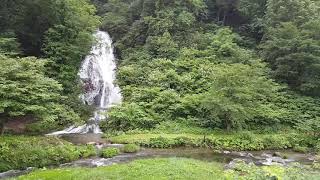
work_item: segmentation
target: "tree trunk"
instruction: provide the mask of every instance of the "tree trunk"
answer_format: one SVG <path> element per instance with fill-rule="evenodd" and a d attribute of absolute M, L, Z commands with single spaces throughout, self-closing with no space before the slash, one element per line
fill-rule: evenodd
<path fill-rule="evenodd" d="M 217 21 L 219 24 L 220 20 L 221 8 L 219 8 L 217 15 Z"/>
<path fill-rule="evenodd" d="M 223 20 L 223 25 L 226 25 L 226 19 L 227 15 L 226 11 L 224 11 Z"/>
<path fill-rule="evenodd" d="M 0 134 L 1 132 L 0 136 L 3 136 L 4 134 L 4 126 L 1 122 L 0 124 Z"/>
<path fill-rule="evenodd" d="M 231 131 L 232 125 L 232 121 L 231 121 L 229 113 L 227 111 L 227 114 L 226 112 L 224 116 L 225 120 L 224 118 L 226 130 L 229 132 Z"/>

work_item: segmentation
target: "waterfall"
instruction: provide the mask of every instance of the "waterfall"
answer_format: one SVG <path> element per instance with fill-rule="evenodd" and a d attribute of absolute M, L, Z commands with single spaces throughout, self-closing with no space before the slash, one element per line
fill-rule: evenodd
<path fill-rule="evenodd" d="M 81 80 L 83 87 L 84 92 L 80 97 L 83 102 L 88 105 L 96 106 L 95 116 L 90 119 L 88 123 L 82 126 L 78 127 L 73 126 L 62 131 L 54 132 L 49 135 L 74 134 L 99 133 L 102 133 L 98 125 L 100 121 L 106 119 L 106 118 L 102 113 L 107 111 L 107 109 L 117 104 L 121 103 L 122 97 L 120 92 L 120 88 L 114 84 L 115 78 L 116 63 L 115 62 L 114 50 L 112 44 L 112 40 L 108 33 L 100 31 L 97 31 L 94 35 L 97 41 L 97 42 L 92 48 L 91 52 L 85 59 L 79 72 L 79 76 Z"/>

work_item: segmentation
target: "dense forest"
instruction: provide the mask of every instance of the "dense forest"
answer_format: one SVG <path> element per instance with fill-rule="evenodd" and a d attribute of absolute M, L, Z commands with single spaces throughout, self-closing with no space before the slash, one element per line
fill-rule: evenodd
<path fill-rule="evenodd" d="M 47 132 L 74 124 L 80 124 L 86 121 L 92 112 L 92 108 L 82 104 L 78 97 L 82 89 L 77 76 L 82 60 L 88 53 L 95 40 L 91 34 L 99 28 L 109 32 L 114 40 L 118 62 L 117 83 L 121 87 L 124 101 L 121 105 L 113 108 L 108 112 L 109 120 L 101 125 L 104 130 L 127 131 L 137 129 L 152 129 L 162 124 L 179 124 L 203 128 L 232 131 L 245 130 L 273 131 L 289 128 L 315 133 L 319 131 L 320 111 L 320 20 L 320 3 L 314 0 L 177 0 L 88 0 L 4 0 L 0 7 L 0 50 L 1 54 L 0 119 L 2 126 L 10 120 L 28 118 L 35 121 L 28 127 L 31 132 Z"/>
<path fill-rule="evenodd" d="M 0 7 L 0 178 L 28 180 L 113 179 L 215 179 L 231 180 L 320 179 L 320 0 L 1 0 Z M 97 61 L 104 64 L 99 67 Z M 112 96 L 111 92 L 116 92 L 116 96 Z M 95 79 L 88 77 L 90 73 Z"/>

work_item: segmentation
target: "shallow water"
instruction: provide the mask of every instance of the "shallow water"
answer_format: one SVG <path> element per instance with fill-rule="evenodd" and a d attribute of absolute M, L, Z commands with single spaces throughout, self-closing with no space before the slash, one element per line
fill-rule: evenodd
<path fill-rule="evenodd" d="M 204 148 L 176 148 L 174 149 L 142 149 L 140 152 L 136 153 L 127 154 L 127 153 L 111 158 L 106 159 L 104 158 L 95 158 L 79 160 L 74 162 L 61 165 L 63 167 L 93 167 L 106 166 L 114 164 L 123 163 L 127 163 L 138 159 L 161 158 L 170 158 L 174 157 L 179 158 L 190 158 L 208 162 L 218 162 L 223 164 L 227 164 L 236 159 L 241 159 L 247 162 L 251 162 L 257 165 L 264 165 L 263 162 L 267 159 L 274 158 L 274 161 L 280 161 L 277 163 L 284 163 L 281 165 L 286 165 L 292 162 L 298 162 L 305 165 L 312 164 L 314 156 L 310 154 L 302 154 L 289 151 L 276 151 L 284 155 L 288 158 L 284 159 L 272 156 L 275 151 L 267 151 L 245 152 L 230 152 L 226 151 L 221 153 L 214 152 L 213 150 Z"/>
<path fill-rule="evenodd" d="M 298 162 L 307 165 L 312 163 L 314 156 L 311 154 L 305 154 L 297 153 L 290 151 L 265 151 L 243 152 L 232 152 L 226 151 L 219 153 L 215 152 L 211 149 L 203 148 L 186 148 L 164 149 L 150 149 L 146 148 L 137 153 L 133 153 L 129 154 L 128 153 L 122 154 L 113 158 L 108 158 L 108 159 L 96 157 L 87 159 L 78 160 L 73 162 L 60 165 L 59 168 L 77 167 L 84 167 L 91 168 L 103 166 L 109 166 L 115 164 L 119 164 L 128 163 L 132 161 L 140 159 L 161 158 L 170 158 L 174 157 L 179 158 L 190 158 L 208 162 L 218 162 L 227 165 L 235 159 L 240 159 L 246 162 L 250 163 L 254 163 L 257 165 L 264 165 L 263 162 L 269 162 L 266 160 L 274 158 L 285 166 L 293 162 Z M 15 176 L 19 176 L 30 172 L 30 169 L 26 171 L 11 171 L 4 173 L 0 173 L 0 178 L 6 178 Z M 278 157 L 272 156 L 275 152 L 279 152 L 281 154 L 286 156 L 288 158 L 284 159 Z M 106 145 L 113 147 L 121 147 L 121 145 Z M 51 168 L 57 168 L 59 167 L 48 167 Z"/>

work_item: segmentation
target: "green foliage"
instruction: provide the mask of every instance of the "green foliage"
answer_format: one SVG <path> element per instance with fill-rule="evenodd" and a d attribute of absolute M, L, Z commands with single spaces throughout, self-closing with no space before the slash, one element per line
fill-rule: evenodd
<path fill-rule="evenodd" d="M 263 70 L 259 68 L 255 69 L 249 66 L 240 64 L 228 65 L 223 65 L 214 67 L 209 71 L 212 75 L 211 86 L 208 93 L 203 96 L 202 105 L 206 110 L 211 112 L 211 117 L 216 117 L 216 121 L 221 122 L 227 130 L 241 128 L 245 126 L 245 120 L 249 120 L 252 119 L 261 113 L 260 108 L 266 110 L 272 111 L 272 104 L 268 105 L 266 102 L 270 101 L 276 94 L 279 88 L 277 84 L 270 80 L 263 74 Z M 206 122 L 214 125 L 214 122 Z"/>
<path fill-rule="evenodd" d="M 283 87 L 273 81 L 267 64 L 262 63 L 256 52 L 243 48 L 247 46 L 254 50 L 264 35 L 264 43 L 261 47 L 263 56 L 271 66 L 273 75 L 278 79 L 280 83 L 285 82 L 293 89 L 309 95 L 316 95 L 318 91 L 317 81 L 318 37 L 317 12 L 318 4 L 309 0 L 299 1 L 265 1 L 250 0 L 228 1 L 163 1 L 133 0 L 129 2 L 121 1 L 108 1 L 100 13 L 105 19 L 103 27 L 110 31 L 116 42 L 120 60 L 118 75 L 118 81 L 125 99 L 125 103 L 119 107 L 113 108 L 109 113 L 110 123 L 105 125 L 104 129 L 125 131 L 142 130 L 149 130 L 167 122 L 180 124 L 184 123 L 199 127 L 215 129 L 220 128 L 231 130 L 244 129 L 280 129 L 285 126 L 301 129 L 301 127 L 311 128 L 318 121 L 317 100 L 297 95 L 288 95 Z M 233 28 L 220 27 L 211 22 L 225 25 L 229 25 Z M 234 31 L 238 32 L 246 37 L 238 36 Z"/>
<path fill-rule="evenodd" d="M 298 25 L 299 25 L 303 24 L 311 19 L 316 19 L 319 14 L 319 7 L 314 0 L 293 0 L 289 1 L 283 0 L 268 0 L 267 3 L 267 8 L 266 15 L 267 25 L 273 27 L 277 26 L 278 25 L 283 22 L 292 22 Z"/>
<path fill-rule="evenodd" d="M 312 166 L 313 170 L 314 169 L 320 170 L 320 164 L 318 163 L 313 163 Z"/>
<path fill-rule="evenodd" d="M 156 138 L 150 138 L 150 143 L 151 144 L 147 145 L 153 148 L 169 148 L 171 146 L 170 141 L 170 140 L 161 136 L 160 136 Z"/>
<path fill-rule="evenodd" d="M 151 128 L 154 127 L 157 122 L 152 116 L 152 114 L 148 113 L 137 104 L 135 103 L 131 103 L 129 104 L 122 104 L 121 106 L 113 108 L 108 114 L 109 119 L 108 120 L 108 126 L 105 128 L 110 128 L 123 131 L 126 131 L 134 129 L 141 127 L 147 128 Z"/>
<path fill-rule="evenodd" d="M 152 56 L 160 58 L 173 58 L 176 56 L 177 52 L 177 46 L 178 46 L 171 38 L 170 33 L 166 32 L 162 35 L 164 36 L 158 37 L 150 36 L 147 40 L 146 44 L 146 48 Z"/>
<path fill-rule="evenodd" d="M 320 152 L 320 142 L 317 142 L 315 148 L 318 153 Z M 320 157 L 319 156 L 319 158 L 320 158 Z"/>
<path fill-rule="evenodd" d="M 28 167 L 37 167 L 39 168 L 51 165 L 58 165 L 64 163 L 70 162 L 83 157 L 83 158 L 95 155 L 93 147 L 89 146 L 75 146 L 65 141 L 56 138 L 38 137 L 9 136 L 11 137 L 4 136 L 0 136 L 0 172 L 6 171 L 14 169 L 24 169 Z"/>
<path fill-rule="evenodd" d="M 20 48 L 19 50 L 20 45 L 17 41 L 17 39 L 13 33 L 6 33 L 2 35 L 0 33 L 0 54 L 3 54 L 9 56 L 15 56 L 19 54 L 20 52 Z"/>
<path fill-rule="evenodd" d="M 318 128 L 319 128 L 316 124 L 320 115 L 319 112 L 319 104 L 320 102 L 318 98 L 313 98 L 299 95 L 295 93 L 291 93 L 286 95 L 281 96 L 276 100 L 278 105 L 285 108 L 286 108 L 286 112 L 284 112 L 280 118 L 282 122 L 291 126 L 295 127 L 295 128 L 307 133 L 312 133 L 317 136 L 318 134 Z"/>
<path fill-rule="evenodd" d="M 54 29 L 58 26 L 64 26 L 70 30 L 79 31 L 75 34 L 72 34 L 65 28 L 67 34 L 55 42 L 64 42 L 66 39 L 71 40 L 80 40 L 84 32 L 92 31 L 97 26 L 97 17 L 94 16 L 95 11 L 94 6 L 88 4 L 88 0 L 82 0 L 78 1 L 72 0 L 63 1 L 57 0 L 40 1 L 36 0 L 31 0 L 25 1 L 17 0 L 10 2 L 6 0 L 0 8 L 2 16 L 1 20 L 8 21 L 3 27 L 4 32 L 12 30 L 16 33 L 26 55 L 30 55 L 39 56 L 43 54 L 41 48 L 49 43 L 44 41 L 45 35 L 49 29 Z M 87 42 L 83 41 L 84 45 Z"/>
<path fill-rule="evenodd" d="M 308 100 L 303 96 L 287 94 L 285 85 L 281 86 L 272 80 L 273 76 L 281 83 L 285 82 L 293 89 L 301 92 L 305 95 L 311 95 L 316 96 L 318 89 L 318 32 L 317 12 L 318 4 L 309 0 L 288 2 L 284 1 L 260 1 L 254 0 L 220 1 L 161 1 L 133 0 L 129 2 L 121 1 L 111 1 L 105 4 L 105 9 L 100 13 L 107 19 L 102 27 L 110 31 L 115 40 L 119 55 L 120 61 L 118 73 L 118 82 L 121 87 L 125 103 L 119 107 L 113 108 L 109 113 L 110 119 L 109 130 L 131 131 L 135 129 L 153 129 L 165 122 L 171 122 L 184 123 L 203 128 L 236 130 L 241 129 L 279 129 L 288 126 L 300 129 L 304 127 L 316 132 L 316 128 L 311 128 L 318 122 L 317 99 Z M 257 49 L 256 43 L 260 42 L 263 36 L 262 56 L 268 64 L 261 63 L 257 51 L 247 50 L 244 46 Z M 216 24 L 230 25 L 231 29 L 224 27 Z M 110 21 L 116 18 L 117 25 Z M 270 64 L 272 72 L 267 68 Z M 239 32 L 240 36 L 233 31 Z"/>
<path fill-rule="evenodd" d="M 126 144 L 125 146 L 124 144 L 123 151 L 126 153 L 135 153 L 139 151 L 140 149 L 141 148 L 137 145 L 135 144 Z"/>
<path fill-rule="evenodd" d="M 119 155 L 120 152 L 118 148 L 105 148 L 107 149 L 103 149 L 101 155 L 101 157 L 106 158 L 111 158 L 116 156 Z"/>
<path fill-rule="evenodd" d="M 220 133 L 203 135 L 197 134 L 155 134 L 150 133 L 146 134 L 125 134 L 108 138 L 114 143 L 130 143 L 139 144 L 142 146 L 154 148 L 163 148 L 186 147 L 208 147 L 217 150 L 247 151 L 268 150 L 274 150 L 289 149 L 300 146 L 303 147 L 307 147 L 311 150 L 316 150 L 317 145 L 317 141 L 311 136 L 300 134 L 291 133 L 273 134 L 256 134 L 249 132 L 238 132 L 240 133 L 228 134 L 224 135 Z"/>
<path fill-rule="evenodd" d="M 320 56 L 319 51 L 320 47 L 319 40 L 319 32 L 314 29 L 320 28 L 320 22 L 318 20 L 306 22 L 303 26 L 297 26 L 291 22 L 281 24 L 275 28 L 270 28 L 266 36 L 265 35 L 266 40 L 262 46 L 265 59 L 269 62 L 274 71 L 273 74 L 278 80 L 287 84 L 294 89 L 308 95 L 318 96 L 319 88 L 318 75 L 319 69 L 319 58 Z"/>
<path fill-rule="evenodd" d="M 158 54 L 163 55 L 166 53 L 150 53 L 150 42 L 147 41 L 144 50 L 136 49 L 141 52 L 125 59 L 119 70 L 118 77 L 119 83 L 122 87 L 124 97 L 126 102 L 122 105 L 114 108 L 108 113 L 110 118 L 109 125 L 111 129 L 126 131 L 140 128 L 145 129 L 155 128 L 161 122 L 168 121 L 187 122 L 191 124 L 196 124 L 200 127 L 213 128 L 234 128 L 232 129 L 242 128 L 245 121 L 253 121 L 253 119 L 260 117 L 270 120 L 272 116 L 277 116 L 281 113 L 276 110 L 276 106 L 271 103 L 273 97 L 277 96 L 277 91 L 280 89 L 278 85 L 268 78 L 267 73 L 268 70 L 262 62 L 249 51 L 238 46 L 236 42 L 237 36 L 228 29 L 220 29 L 209 35 L 210 41 L 204 45 L 207 49 L 201 50 L 184 48 L 178 54 L 159 58 Z M 233 112 L 227 120 L 223 114 Z M 159 45 L 164 48 L 170 48 L 174 46 Z M 139 59 L 142 53 L 146 59 Z M 229 123 L 231 116 L 236 119 Z M 155 49 L 159 50 L 159 46 Z"/>
<path fill-rule="evenodd" d="M 53 128 L 58 128 L 64 125 L 68 125 L 81 121 L 78 115 L 69 107 L 64 104 L 65 97 L 62 94 L 62 86 L 56 81 L 45 76 L 45 69 L 44 67 L 47 61 L 31 57 L 23 58 L 17 58 L 15 59 L 0 55 L 0 79 L 1 83 L 0 90 L 0 115 L 4 118 L 1 118 L 1 123 L 11 119 L 7 117 L 16 117 L 29 115 L 33 116 L 35 120 L 38 120 L 44 131 L 48 131 Z"/>
<path fill-rule="evenodd" d="M 88 107 L 83 106 L 78 97 L 80 92 L 77 80 L 77 75 L 81 62 L 84 57 L 88 53 L 93 42 L 92 34 L 97 28 L 99 23 L 99 19 L 95 14 L 95 7 L 89 4 L 89 0 L 50 0 L 46 1 L 32 0 L 23 1 L 23 0 L 6 1 L 6 0 L 0 4 L 0 53 L 11 57 L 26 56 L 35 56 L 39 58 L 47 57 L 48 61 L 44 64 L 41 59 L 36 65 L 34 57 L 29 57 L 19 60 L 15 60 L 24 64 L 25 68 L 31 68 L 24 73 L 20 72 L 13 66 L 5 66 L 7 72 L 11 72 L 10 76 L 25 76 L 34 79 L 23 82 L 23 77 L 20 77 L 13 81 L 21 84 L 19 89 L 7 97 L 0 96 L 2 99 L 7 98 L 12 98 L 11 102 L 0 103 L 4 106 L 8 106 L 12 112 L 6 112 L 3 116 L 4 107 L 0 107 L 1 119 L 12 119 L 12 115 L 18 116 L 33 115 L 40 120 L 45 119 L 46 123 L 50 127 L 44 128 L 39 125 L 33 125 L 32 131 L 47 131 L 51 128 L 54 123 L 59 126 L 63 126 L 80 121 L 80 115 L 84 120 L 88 115 Z M 32 73 L 37 67 L 42 77 L 44 74 L 52 79 L 45 77 L 40 80 L 36 72 Z M 7 78 L 6 75 L 0 74 L 1 78 Z M 30 60 L 29 66 L 25 63 Z M 58 93 L 64 96 L 58 97 Z M 26 105 L 32 105 L 26 109 Z M 12 107 L 16 107 L 14 113 Z M 57 103 L 61 101 L 64 105 Z M 1 61 L 4 59 L 1 55 Z M 55 81 L 53 79 L 57 80 L 59 84 Z M 38 102 L 41 98 L 42 102 Z"/>
<path fill-rule="evenodd" d="M 307 153 L 308 151 L 308 147 L 304 147 L 297 145 L 293 147 L 293 150 L 296 152 Z"/>
<path fill-rule="evenodd" d="M 199 128 L 237 130 L 241 129 L 275 131 L 284 127 L 293 128 L 312 133 L 314 137 L 319 135 L 319 103 L 317 97 L 320 91 L 319 56 L 320 49 L 319 30 L 320 26 L 319 19 L 320 2 L 309 0 L 177 0 L 173 1 L 163 0 L 91 0 L 96 6 L 102 21 L 101 29 L 108 31 L 113 37 L 119 63 L 117 82 L 121 87 L 124 98 L 123 104 L 108 111 L 109 121 L 102 126 L 103 130 L 116 131 L 153 130 L 167 123 L 191 125 L 200 132 Z M 33 131 L 46 130 L 60 127 L 79 122 L 90 115 L 90 109 L 79 101 L 78 95 L 82 92 L 76 79 L 80 63 L 95 41 L 91 36 L 100 24 L 95 7 L 86 0 L 49 0 L 45 1 L 33 0 L 24 1 L 20 0 L 11 1 L 5 0 L 0 7 L 0 53 L 12 57 L 32 55 L 49 59 L 45 64 L 32 58 L 13 59 L 22 64 L 30 63 L 27 68 L 18 68 L 12 63 L 0 67 L 0 79 L 6 83 L 0 94 L 0 115 L 3 122 L 15 117 L 31 115 L 39 122 L 28 127 Z M 277 141 L 276 147 L 285 147 L 287 143 L 282 144 Z M 274 82 L 273 78 L 285 85 L 281 86 Z M 300 94 L 291 94 L 290 89 Z M 254 147 L 260 147 L 258 140 Z M 28 79 L 20 80 L 22 75 Z M 7 63 L 5 59 L 0 65 Z M 260 54 L 266 64 L 260 58 Z"/>
<path fill-rule="evenodd" d="M 93 42 L 92 35 L 93 32 L 97 27 L 99 23 L 99 19 L 94 15 L 96 9 L 85 0 L 77 1 L 79 0 L 73 0 L 63 1 L 53 0 L 52 5 L 56 5 L 59 9 L 60 16 L 63 16 L 62 21 L 57 22 L 46 31 L 43 38 L 44 40 L 44 44 L 42 50 L 47 57 L 53 60 L 48 66 L 48 74 L 54 77 L 63 84 L 65 92 L 71 94 L 78 82 L 76 80 L 78 71 L 82 60 L 88 53 Z"/>
<path fill-rule="evenodd" d="M 188 122 L 177 122 L 163 121 L 165 122 L 161 122 L 158 126 L 157 124 L 156 128 L 151 130 L 150 132 L 155 133 L 159 133 L 178 134 L 189 133 L 192 134 L 208 134 L 212 133 L 212 130 L 209 128 L 207 129 L 199 127 L 187 121 Z M 147 134 L 148 130 L 144 132 L 146 132 Z M 141 133 L 141 132 L 143 133 L 144 131 L 139 132 Z M 137 132 L 135 133 L 140 133 L 138 132 Z M 129 132 L 130 134 L 130 131 Z"/>
<path fill-rule="evenodd" d="M 97 154 L 96 149 L 96 147 L 92 145 L 85 145 L 87 146 L 82 146 L 78 147 L 80 153 L 80 157 L 84 158 L 88 158 L 94 156 L 98 155 Z"/>

